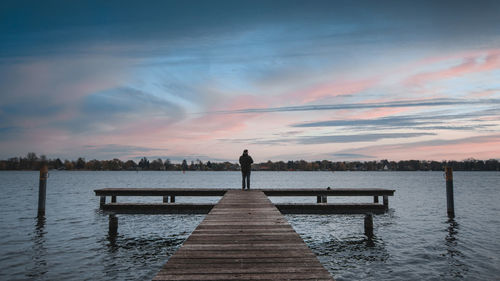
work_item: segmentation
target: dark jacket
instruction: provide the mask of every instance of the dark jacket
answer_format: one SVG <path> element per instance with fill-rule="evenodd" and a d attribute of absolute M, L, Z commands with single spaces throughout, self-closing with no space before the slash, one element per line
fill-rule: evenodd
<path fill-rule="evenodd" d="M 253 163 L 253 159 L 248 154 L 244 154 L 240 156 L 239 161 L 239 162 L 241 166 L 241 171 L 244 172 L 250 172 L 251 170 L 251 164 Z"/>

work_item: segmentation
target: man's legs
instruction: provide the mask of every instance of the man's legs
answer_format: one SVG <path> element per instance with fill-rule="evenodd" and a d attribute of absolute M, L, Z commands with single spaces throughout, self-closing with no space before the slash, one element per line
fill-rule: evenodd
<path fill-rule="evenodd" d="M 250 189 L 250 176 L 251 172 L 250 171 L 246 174 L 247 180 L 247 189 Z"/>
<path fill-rule="evenodd" d="M 246 189 L 245 188 L 245 174 L 246 173 L 242 172 L 242 190 Z"/>

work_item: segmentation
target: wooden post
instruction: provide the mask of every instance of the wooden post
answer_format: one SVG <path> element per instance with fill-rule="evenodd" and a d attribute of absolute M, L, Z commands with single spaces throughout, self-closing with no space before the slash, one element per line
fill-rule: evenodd
<path fill-rule="evenodd" d="M 374 202 L 375 203 L 379 203 L 379 199 L 378 196 L 374 196 L 373 200 L 374 199 L 373 203 Z"/>
<path fill-rule="evenodd" d="M 453 172 L 452 167 L 445 167 L 446 183 L 447 206 L 447 213 L 449 218 L 454 218 L 455 215 L 454 210 L 454 202 L 453 181 Z"/>
<path fill-rule="evenodd" d="M 317 203 L 327 203 L 327 196 L 323 195 L 319 196 L 317 196 Z"/>
<path fill-rule="evenodd" d="M 173 196 L 170 196 L 170 201 L 171 203 L 175 203 L 175 196 L 171 195 Z"/>
<path fill-rule="evenodd" d="M 383 204 L 385 208 L 386 212 L 388 209 L 388 205 L 389 205 L 388 201 L 388 197 L 389 196 L 385 195 L 383 197 Z"/>
<path fill-rule="evenodd" d="M 38 216 L 41 217 L 45 216 L 46 196 L 46 186 L 48 175 L 48 168 L 45 164 L 40 168 L 39 187 L 38 210 Z"/>
<path fill-rule="evenodd" d="M 364 222 L 364 232 L 366 236 L 370 239 L 373 238 L 373 215 L 370 213 L 369 213 L 365 215 Z"/>
<path fill-rule="evenodd" d="M 163 196 L 163 203 L 168 203 L 168 196 Z"/>
<path fill-rule="evenodd" d="M 118 225 L 118 219 L 115 214 L 110 214 L 109 217 L 109 236 L 113 237 L 117 235 Z"/>
<path fill-rule="evenodd" d="M 117 202 L 116 197 L 117 196 L 112 196 L 111 201 L 111 203 L 116 203 Z"/>
<path fill-rule="evenodd" d="M 322 203 L 322 199 L 321 196 L 317 196 L 317 203 Z"/>
<path fill-rule="evenodd" d="M 100 196 L 100 206 L 101 208 L 105 205 L 106 201 L 106 197 L 104 196 Z"/>

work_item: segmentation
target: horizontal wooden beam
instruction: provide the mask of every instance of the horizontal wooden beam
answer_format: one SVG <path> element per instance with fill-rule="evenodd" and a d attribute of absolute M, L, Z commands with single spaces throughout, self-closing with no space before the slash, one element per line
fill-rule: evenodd
<path fill-rule="evenodd" d="M 118 214 L 208 214 L 215 205 L 216 204 L 184 204 L 174 203 L 170 204 L 154 203 L 109 203 L 102 206 L 102 211 Z M 358 203 L 344 204 L 340 203 L 332 204 L 297 204 L 288 203 L 284 204 L 274 204 L 282 214 L 363 214 L 367 213 L 382 214 L 386 211 L 384 205 L 371 203 Z"/>
<path fill-rule="evenodd" d="M 367 203 L 348 203 L 344 204 L 340 203 L 330 204 L 292 204 L 289 203 L 285 204 L 274 204 L 282 214 L 364 214 L 369 213 L 378 214 L 382 214 L 386 212 L 385 206 L 381 204 Z"/>
<path fill-rule="evenodd" d="M 94 190 L 96 196 L 222 196 L 226 193 L 227 189 L 200 188 L 106 188 L 102 189 L 98 189 Z"/>
<path fill-rule="evenodd" d="M 97 196 L 224 196 L 228 189 L 196 188 L 105 188 L 93 190 Z M 349 196 L 393 196 L 395 191 L 395 190 L 372 188 L 334 188 L 330 189 L 322 188 L 302 188 L 300 189 L 258 189 L 268 196 Z"/>
<path fill-rule="evenodd" d="M 150 203 L 110 203 L 102 206 L 102 211 L 118 214 L 205 214 L 209 213 L 211 209 L 216 205 L 214 204 L 185 204 L 171 203 L 167 204 L 157 203 L 158 204 Z"/>
<path fill-rule="evenodd" d="M 372 188 L 333 188 L 329 189 L 323 188 L 322 189 L 316 188 L 303 188 L 299 189 L 263 189 L 264 194 L 268 196 L 328 196 L 381 196 L 385 195 L 389 196 L 393 196 L 395 190 Z"/>

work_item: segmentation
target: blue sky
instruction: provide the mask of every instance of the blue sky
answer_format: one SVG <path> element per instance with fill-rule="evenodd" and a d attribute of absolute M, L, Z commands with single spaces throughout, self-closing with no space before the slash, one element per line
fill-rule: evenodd
<path fill-rule="evenodd" d="M 0 158 L 24 155 L 31 151 L 51 157 L 99 159 L 135 159 L 143 156 L 169 159 L 233 160 L 247 147 L 258 161 L 277 160 L 328 160 L 419 159 L 437 160 L 475 158 L 500 158 L 500 17 L 500 4 L 495 1 L 144 1 L 3 1 L 0 5 L 0 98 Z"/>

